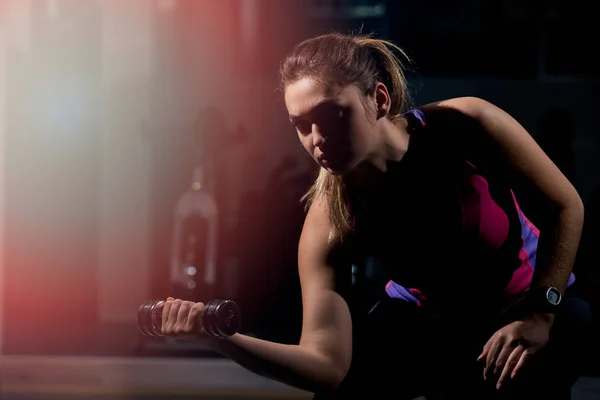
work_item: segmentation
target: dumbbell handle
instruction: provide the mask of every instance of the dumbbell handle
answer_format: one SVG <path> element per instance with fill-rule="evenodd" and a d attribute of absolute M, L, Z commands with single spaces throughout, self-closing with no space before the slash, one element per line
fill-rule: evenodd
<path fill-rule="evenodd" d="M 238 332 L 241 324 L 241 314 L 236 302 L 229 300 L 213 300 L 206 303 L 199 319 L 200 319 L 204 333 L 211 337 L 218 338 L 222 338 L 230 336 Z M 144 336 L 157 337 L 163 336 L 161 332 L 162 322 L 162 314 L 165 302 L 161 300 L 153 300 L 141 305 L 138 311 L 137 320 L 137 324 L 140 331 Z"/>

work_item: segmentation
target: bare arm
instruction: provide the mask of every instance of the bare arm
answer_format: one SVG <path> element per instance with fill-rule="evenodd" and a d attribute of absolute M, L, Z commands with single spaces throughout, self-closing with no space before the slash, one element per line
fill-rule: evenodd
<path fill-rule="evenodd" d="M 543 224 L 538 253 L 538 259 L 532 285 L 545 286 L 555 286 L 561 290 L 565 290 L 573 267 L 582 229 L 584 212 L 582 201 L 574 187 L 522 126 L 506 112 L 494 105 L 481 99 L 470 97 L 462 97 L 443 101 L 425 106 L 424 109 L 434 113 L 436 108 L 453 109 L 465 115 L 484 129 L 471 130 L 479 134 L 459 139 L 459 146 L 472 146 L 474 142 L 477 149 L 487 159 L 498 159 L 509 168 L 515 183 L 527 186 L 536 194 L 537 208 L 548 211 L 541 215 Z M 520 191 L 516 190 L 517 197 Z"/>
<path fill-rule="evenodd" d="M 346 302 L 335 290 L 336 279 L 331 259 L 335 257 L 336 248 L 335 244 L 328 244 L 329 226 L 326 207 L 322 202 L 316 202 L 310 209 L 306 218 L 299 245 L 299 272 L 302 290 L 303 312 L 303 322 L 301 338 L 298 345 L 280 344 L 239 334 L 226 339 L 215 340 L 211 342 L 214 348 L 247 369 L 264 376 L 301 389 L 313 392 L 334 389 L 339 385 L 349 370 L 351 358 L 352 323 L 350 313 Z"/>

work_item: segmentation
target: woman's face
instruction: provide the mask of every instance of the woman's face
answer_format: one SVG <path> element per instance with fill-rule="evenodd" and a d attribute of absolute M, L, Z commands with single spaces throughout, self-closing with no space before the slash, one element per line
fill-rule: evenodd
<path fill-rule="evenodd" d="M 303 146 L 319 165 L 335 175 L 341 175 L 348 172 L 365 160 L 374 147 L 376 121 L 374 99 L 372 112 L 368 107 L 368 100 L 355 85 L 340 87 L 335 85 L 325 86 L 310 79 L 304 78 L 286 87 L 285 94 L 285 100 L 291 122 L 296 129 L 300 140 Z"/>

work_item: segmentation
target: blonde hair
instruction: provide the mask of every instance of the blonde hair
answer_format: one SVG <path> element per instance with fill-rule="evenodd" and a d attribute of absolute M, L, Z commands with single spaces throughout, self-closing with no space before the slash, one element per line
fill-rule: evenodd
<path fill-rule="evenodd" d="M 366 95 L 372 94 L 378 82 L 385 84 L 390 94 L 391 102 L 388 118 L 395 119 L 408 109 L 410 99 L 404 64 L 397 55 L 401 56 L 407 61 L 411 61 L 401 48 L 389 41 L 374 38 L 370 35 L 360 35 L 331 33 L 306 40 L 297 45 L 283 61 L 280 70 L 280 78 L 282 89 L 303 78 L 309 77 L 323 84 L 336 84 L 341 86 L 356 85 Z M 314 183 L 302 198 L 307 210 L 316 199 L 327 199 L 331 227 L 330 240 L 337 239 L 341 240 L 352 228 L 348 209 L 346 188 L 342 177 L 332 174 L 321 168 Z"/>

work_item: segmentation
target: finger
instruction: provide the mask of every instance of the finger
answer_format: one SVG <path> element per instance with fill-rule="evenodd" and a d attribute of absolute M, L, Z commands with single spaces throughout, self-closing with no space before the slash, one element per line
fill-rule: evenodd
<path fill-rule="evenodd" d="M 167 334 L 173 334 L 175 331 L 175 325 L 177 320 L 177 316 L 183 300 L 177 299 L 173 301 L 172 301 L 168 316 L 167 322 L 166 326 Z"/>
<path fill-rule="evenodd" d="M 167 334 L 167 330 L 166 329 L 168 321 L 168 318 L 172 304 L 173 301 L 169 299 L 164 303 L 162 313 L 162 321 L 161 332 L 163 335 Z"/>
<path fill-rule="evenodd" d="M 202 328 L 201 323 L 198 322 L 198 318 L 202 313 L 205 306 L 203 303 L 200 302 L 193 304 L 188 314 L 188 317 L 186 323 L 188 332 L 201 333 Z"/>
<path fill-rule="evenodd" d="M 496 386 L 499 390 L 504 381 L 508 376 L 512 376 L 512 373 L 523 353 L 527 349 L 522 345 L 515 347 L 508 357 L 505 364 Z"/>
<path fill-rule="evenodd" d="M 483 350 L 479 357 L 478 356 L 477 361 L 480 361 L 485 360 L 489 352 L 489 350 L 491 346 L 494 341 L 494 337 L 491 337 L 486 343 L 483 348 Z"/>
<path fill-rule="evenodd" d="M 498 355 L 496 360 L 494 364 L 494 375 L 497 375 L 503 368 L 508 358 L 513 352 L 517 345 L 507 341 L 504 345 Z"/>
<path fill-rule="evenodd" d="M 177 334 L 187 333 L 186 329 L 188 316 L 189 312 L 191 308 L 194 303 L 187 301 L 183 301 L 180 306 L 178 312 L 176 321 L 174 327 L 176 335 Z"/>
<path fill-rule="evenodd" d="M 486 359 L 486 365 L 484 369 L 484 379 L 488 378 L 490 371 L 495 364 L 497 356 L 501 350 L 503 346 L 502 338 L 497 338 L 492 344 Z"/>
<path fill-rule="evenodd" d="M 514 378 L 517 374 L 523 367 L 530 358 L 535 354 L 536 350 L 533 349 L 535 348 L 529 347 L 531 348 L 526 348 L 521 355 L 518 361 L 511 374 L 511 378 Z"/>

